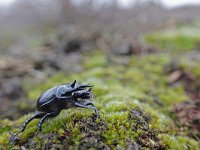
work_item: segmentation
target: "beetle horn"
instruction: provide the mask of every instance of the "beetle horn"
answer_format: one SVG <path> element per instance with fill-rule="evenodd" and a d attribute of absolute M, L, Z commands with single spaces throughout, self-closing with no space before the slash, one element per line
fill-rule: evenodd
<path fill-rule="evenodd" d="M 76 83 L 76 79 L 71 85 L 72 88 L 74 88 Z"/>

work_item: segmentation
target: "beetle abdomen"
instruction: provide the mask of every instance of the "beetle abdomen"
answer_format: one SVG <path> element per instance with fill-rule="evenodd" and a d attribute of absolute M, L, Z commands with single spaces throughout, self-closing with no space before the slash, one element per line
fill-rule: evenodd
<path fill-rule="evenodd" d="M 50 89 L 45 92 L 38 98 L 37 103 L 37 108 L 39 108 L 45 104 L 49 102 L 55 98 L 55 94 L 57 90 L 58 86 L 54 87 Z"/>

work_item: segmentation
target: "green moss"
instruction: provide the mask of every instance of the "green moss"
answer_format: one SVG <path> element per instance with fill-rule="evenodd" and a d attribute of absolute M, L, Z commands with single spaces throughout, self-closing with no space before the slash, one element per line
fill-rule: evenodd
<path fill-rule="evenodd" d="M 182 28 L 177 28 L 174 30 L 167 30 L 163 32 L 155 33 L 150 34 L 146 35 L 145 40 L 146 42 L 151 44 L 162 50 L 180 51 L 190 51 L 196 48 L 197 48 L 200 43 L 200 37 L 198 33 L 200 33 L 200 31 L 197 27 L 197 29 L 193 28 L 181 27 Z"/>
<path fill-rule="evenodd" d="M 162 135 L 161 137 L 162 141 L 167 147 L 169 149 L 179 150 L 180 149 L 189 149 L 196 150 L 200 149 L 198 147 L 198 143 L 195 141 L 186 137 L 180 136 L 174 137 L 176 136 Z"/>
<path fill-rule="evenodd" d="M 30 123 L 24 133 L 19 135 L 20 140 L 18 144 L 27 144 L 29 148 L 41 149 L 41 147 L 51 148 L 52 142 L 54 147 L 62 148 L 75 149 L 82 147 L 95 149 L 105 147 L 109 147 L 113 149 L 117 147 L 121 149 L 128 148 L 128 141 L 134 141 L 139 144 L 144 148 L 151 149 L 161 148 L 178 149 L 187 148 L 184 146 L 188 146 L 192 149 L 198 149 L 198 145 L 197 142 L 187 137 L 181 136 L 177 136 L 177 129 L 174 124 L 170 112 L 174 104 L 184 101 L 188 98 L 186 95 L 181 84 L 174 87 L 169 86 L 167 82 L 167 76 L 164 69 L 165 65 L 170 63 L 170 56 L 165 54 L 158 54 L 142 56 L 139 58 L 134 56 L 130 58 L 130 63 L 126 66 L 115 66 L 108 63 L 104 54 L 98 52 L 85 57 L 85 63 L 82 65 L 85 67 L 85 71 L 75 74 L 67 74 L 67 79 L 65 74 L 61 72 L 50 78 L 43 83 L 34 85 L 30 91 L 28 91 L 28 98 L 36 100 L 41 93 L 51 87 L 60 84 L 72 82 L 74 79 L 95 85 L 93 89 L 94 97 L 94 103 L 100 111 L 101 118 L 96 118 L 90 110 L 80 108 L 64 110 L 57 117 L 47 120 L 43 125 L 43 130 L 34 139 L 33 137 L 38 121 L 36 120 Z M 9 142 L 5 140 L 11 135 L 19 130 L 20 126 L 26 118 L 34 114 L 25 115 L 25 116 L 14 122 L 15 126 L 0 130 L 3 134 L 0 138 L 0 145 L 4 145 L 9 146 Z M 158 105 L 155 101 L 155 97 L 160 101 L 161 105 Z M 151 134 L 151 137 L 146 136 Z"/>
<path fill-rule="evenodd" d="M 197 78 L 200 76 L 200 69 L 199 60 L 196 60 L 192 58 L 183 57 L 183 59 L 182 57 L 178 63 L 179 66 L 184 70 L 185 70 L 186 73 L 190 73 Z M 194 52 L 193 57 L 196 55 Z"/>
<path fill-rule="evenodd" d="M 93 54 L 88 55 L 90 56 L 85 56 L 85 60 L 84 64 L 85 68 L 88 68 L 101 67 L 105 66 L 107 62 L 106 55 L 102 55 L 102 51 L 95 51 L 97 52 L 93 52 Z"/>
<path fill-rule="evenodd" d="M 4 133 L 5 132 L 10 130 L 12 125 L 13 125 L 13 122 L 10 121 L 6 119 L 0 121 L 0 127 L 1 125 L 0 130 L 0 135 Z"/>

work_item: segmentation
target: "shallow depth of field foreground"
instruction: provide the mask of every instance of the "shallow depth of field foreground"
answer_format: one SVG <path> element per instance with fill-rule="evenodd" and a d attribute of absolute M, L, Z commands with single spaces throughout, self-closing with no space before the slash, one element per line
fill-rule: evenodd
<path fill-rule="evenodd" d="M 79 149 L 83 150 L 92 149 L 132 149 L 137 150 L 150 149 L 198 150 L 200 146 L 200 38 L 200 5 L 187 5 L 179 7 L 167 8 L 160 2 L 150 1 L 137 1 L 129 7 L 123 7 L 116 1 L 94 1 L 88 0 L 75 2 L 68 0 L 42 1 L 17 0 L 8 6 L 0 6 L 0 94 L 0 148 L 4 150 L 15 149 L 43 149 Z M 99 111 L 100 117 L 96 116 L 94 110 L 83 108 L 71 108 L 63 110 L 55 117 L 51 117 L 45 120 L 42 126 L 42 130 L 35 135 L 39 119 L 35 119 L 28 124 L 24 132 L 20 133 L 15 141 L 11 140 L 12 136 L 19 131 L 22 124 L 35 113 L 37 100 L 42 93 L 54 86 L 73 82 L 77 79 L 78 84 L 89 84 L 93 85 L 91 93 L 94 95 L 90 98 Z"/>

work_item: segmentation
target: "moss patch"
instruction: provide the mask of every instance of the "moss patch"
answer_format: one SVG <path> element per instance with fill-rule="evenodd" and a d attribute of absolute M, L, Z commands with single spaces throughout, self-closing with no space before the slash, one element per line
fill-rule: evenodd
<path fill-rule="evenodd" d="M 34 85 L 33 89 L 28 92 L 29 99 L 36 99 L 44 91 L 53 86 L 60 84 L 72 82 L 74 79 L 95 85 L 93 89 L 94 97 L 94 103 L 100 111 L 101 118 L 97 118 L 90 110 L 80 108 L 64 110 L 57 117 L 47 120 L 43 125 L 43 130 L 35 138 L 33 135 L 36 129 L 37 120 L 30 123 L 24 133 L 19 135 L 20 140 L 14 147 L 22 145 L 30 149 L 54 148 L 67 149 L 117 149 L 126 149 L 131 147 L 140 147 L 144 149 L 180 149 L 185 148 L 198 149 L 198 143 L 184 135 L 181 135 L 174 124 L 172 117 L 170 113 L 174 104 L 182 102 L 188 99 L 181 84 L 172 87 L 168 84 L 166 75 L 164 69 L 166 65 L 170 63 L 170 56 L 166 54 L 159 54 L 140 56 L 131 56 L 129 64 L 125 66 L 121 65 L 117 66 L 108 63 L 103 53 L 98 52 L 90 54 L 90 56 L 85 56 L 85 60 L 83 66 L 85 66 L 85 71 L 75 74 L 64 74 L 60 72 L 43 83 Z M 5 148 L 13 147 L 7 140 L 13 133 L 18 131 L 20 126 L 24 120 L 33 114 L 29 114 L 14 122 L 9 128 L 1 129 L 0 144 Z M 93 58 L 92 60 L 88 58 Z"/>
<path fill-rule="evenodd" d="M 174 29 L 168 29 L 168 30 L 157 33 L 153 33 L 146 35 L 145 40 L 145 41 L 162 50 L 175 51 L 175 52 L 186 51 L 190 51 L 198 48 L 200 44 L 200 38 L 199 34 L 200 32 L 199 27 L 193 27 L 181 26 L 183 27 L 178 27 Z"/>

